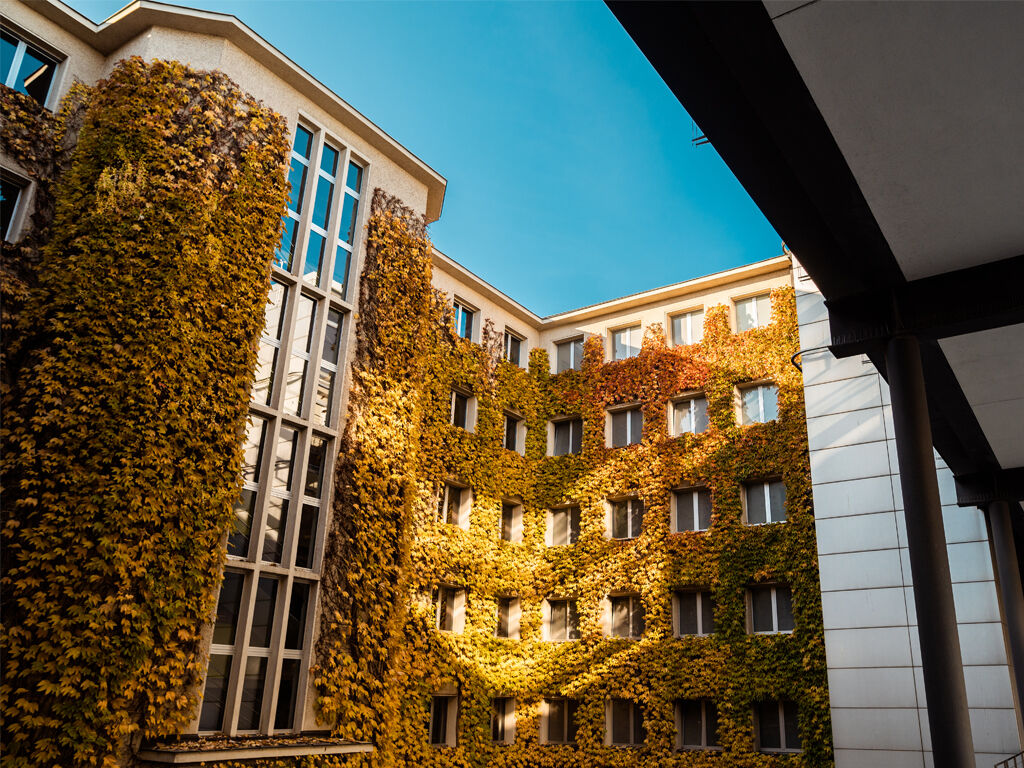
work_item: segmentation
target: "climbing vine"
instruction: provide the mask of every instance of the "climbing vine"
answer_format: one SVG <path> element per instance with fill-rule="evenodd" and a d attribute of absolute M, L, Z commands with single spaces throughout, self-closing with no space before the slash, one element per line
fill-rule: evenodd
<path fill-rule="evenodd" d="M 222 73 L 196 72 L 179 63 L 120 61 L 109 77 L 90 89 L 77 86 L 63 111 L 55 118 L 4 90 L 5 145 L 37 184 L 37 211 L 30 238 L 9 271 L 20 302 L 5 319 L 15 339 L 4 358 L 3 422 L 3 679 L 0 689 L 5 766 L 123 765 L 136 738 L 180 732 L 192 718 L 205 662 L 200 651 L 200 629 L 212 614 L 225 537 L 238 489 L 240 449 L 274 249 L 285 199 L 286 126 L 280 117 L 241 91 Z"/>

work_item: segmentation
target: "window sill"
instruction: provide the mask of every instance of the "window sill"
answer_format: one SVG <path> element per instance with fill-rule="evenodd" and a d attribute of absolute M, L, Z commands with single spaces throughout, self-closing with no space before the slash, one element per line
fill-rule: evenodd
<path fill-rule="evenodd" d="M 176 742 L 154 744 L 139 750 L 136 756 L 141 762 L 154 764 L 194 765 L 216 761 L 242 761 L 314 755 L 372 753 L 374 748 L 371 743 L 353 742 L 327 736 L 299 735 L 226 738 L 228 737 L 209 737 L 187 738 Z"/>

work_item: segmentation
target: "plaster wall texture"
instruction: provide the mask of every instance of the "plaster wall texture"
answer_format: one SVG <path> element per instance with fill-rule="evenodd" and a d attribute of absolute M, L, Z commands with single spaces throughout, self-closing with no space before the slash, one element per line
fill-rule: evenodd
<path fill-rule="evenodd" d="M 800 266 L 794 262 L 794 282 L 803 354 L 802 359 L 836 764 L 837 768 L 927 768 L 932 761 L 915 607 L 889 394 L 887 384 L 865 356 L 837 360 L 824 346 L 829 342 L 828 316 L 819 291 Z M 986 768 L 1020 749 L 985 522 L 981 510 L 957 507 L 952 473 L 936 455 L 938 478 L 977 767 Z"/>

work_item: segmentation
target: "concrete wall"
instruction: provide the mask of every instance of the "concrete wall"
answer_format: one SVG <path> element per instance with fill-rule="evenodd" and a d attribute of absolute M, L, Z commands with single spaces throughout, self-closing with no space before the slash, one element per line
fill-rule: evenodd
<path fill-rule="evenodd" d="M 837 768 L 921 768 L 932 765 L 917 626 L 888 386 L 865 356 L 838 360 L 822 347 L 830 341 L 828 318 L 820 293 L 797 264 L 794 273 L 801 342 L 805 393 L 836 763 Z M 978 768 L 986 768 L 1020 749 L 985 523 L 980 510 L 956 507 L 952 472 L 937 458 L 939 484 L 976 756 Z"/>

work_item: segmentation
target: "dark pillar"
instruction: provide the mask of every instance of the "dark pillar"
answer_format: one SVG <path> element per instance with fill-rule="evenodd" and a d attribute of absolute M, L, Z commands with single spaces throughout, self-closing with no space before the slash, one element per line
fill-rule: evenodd
<path fill-rule="evenodd" d="M 997 588 L 1004 627 L 1004 636 L 1014 689 L 1014 699 L 1019 731 L 1024 740 L 1024 722 L 1021 717 L 1024 704 L 1024 589 L 1015 544 L 1009 503 L 1005 501 L 992 501 L 987 504 L 986 513 L 991 552 L 995 571 Z"/>
<path fill-rule="evenodd" d="M 934 764 L 935 768 L 963 768 L 975 765 L 975 761 L 942 515 L 919 345 L 915 336 L 896 336 L 887 343 L 886 364 L 890 389 L 917 617 Z"/>

